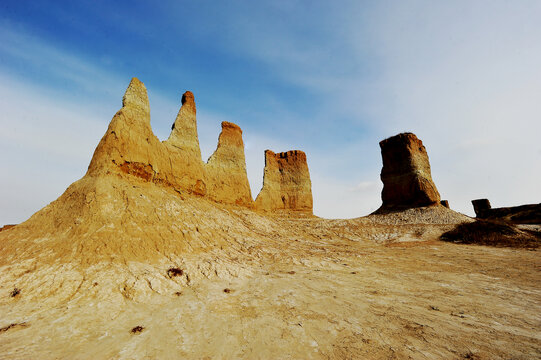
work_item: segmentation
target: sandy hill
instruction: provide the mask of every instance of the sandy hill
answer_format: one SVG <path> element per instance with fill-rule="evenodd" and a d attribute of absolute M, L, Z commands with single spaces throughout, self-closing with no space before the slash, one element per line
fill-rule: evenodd
<path fill-rule="evenodd" d="M 439 194 L 432 181 L 425 148 L 413 134 L 401 135 L 389 154 L 399 162 L 388 161 L 382 144 L 384 201 L 378 214 L 347 220 L 328 220 L 312 216 L 312 193 L 305 152 L 295 150 L 278 153 L 267 151 L 263 188 L 254 202 L 247 179 L 241 128 L 231 123 L 223 123 L 216 151 L 205 164 L 202 160 L 197 137 L 196 108 L 193 94 L 186 91 L 169 139 L 161 143 L 152 133 L 146 88 L 139 80 L 133 79 L 124 95 L 122 108 L 117 112 L 96 149 L 86 176 L 71 185 L 60 197 L 21 224 L 0 232 L 0 359 L 62 359 L 295 358 L 369 359 L 390 358 L 535 358 L 541 356 L 539 270 L 541 263 L 535 251 L 491 248 L 443 243 L 437 240 L 441 233 L 471 219 L 439 205 Z"/>

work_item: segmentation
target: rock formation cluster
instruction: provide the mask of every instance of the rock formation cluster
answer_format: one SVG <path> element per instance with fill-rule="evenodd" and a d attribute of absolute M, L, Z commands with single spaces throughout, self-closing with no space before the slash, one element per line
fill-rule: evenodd
<path fill-rule="evenodd" d="M 311 212 L 313 204 L 311 189 L 311 184 L 307 162 L 306 154 L 299 150 L 295 150 L 279 153 L 275 153 L 270 150 L 265 150 L 265 163 L 263 187 L 255 202 L 256 208 L 264 211 L 287 210 L 294 210 Z"/>
<path fill-rule="evenodd" d="M 381 173 L 381 179 L 384 186 L 382 192 L 382 206 L 378 211 L 380 212 L 435 205 L 440 204 L 440 195 L 432 179 L 430 166 L 427 152 L 421 140 L 417 138 L 415 134 L 411 133 L 401 133 L 380 142 L 383 165 Z"/>
<path fill-rule="evenodd" d="M 206 164 L 202 161 L 197 131 L 196 108 L 193 92 L 187 91 L 182 96 L 182 104 L 172 128 L 169 138 L 162 142 L 153 134 L 150 123 L 150 110 L 146 87 L 137 78 L 133 78 L 129 85 L 123 98 L 123 106 L 115 115 L 94 153 L 87 175 L 96 177 L 110 174 L 134 176 L 146 181 L 172 188 L 179 193 L 188 193 L 205 197 L 224 204 L 234 204 L 254 208 L 254 203 L 247 178 L 242 130 L 235 123 L 223 122 L 217 148 Z M 294 211 L 312 211 L 311 185 L 305 154 L 299 150 L 276 154 L 266 151 L 265 181 L 257 208 L 263 210 L 284 209 Z"/>

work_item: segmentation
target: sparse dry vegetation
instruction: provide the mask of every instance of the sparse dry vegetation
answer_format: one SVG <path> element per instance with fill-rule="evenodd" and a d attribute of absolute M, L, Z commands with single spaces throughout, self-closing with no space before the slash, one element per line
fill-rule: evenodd
<path fill-rule="evenodd" d="M 182 276 L 184 273 L 185 272 L 181 269 L 172 267 L 173 268 L 169 268 L 167 272 L 168 277 L 171 278 L 178 276 Z"/>
<path fill-rule="evenodd" d="M 144 329 L 144 327 L 142 326 L 136 326 L 132 328 L 130 332 L 133 334 L 137 334 L 141 333 Z"/>
<path fill-rule="evenodd" d="M 20 288 L 19 290 L 16 286 L 10 293 L 10 297 L 15 297 L 19 295 L 20 293 Z"/>

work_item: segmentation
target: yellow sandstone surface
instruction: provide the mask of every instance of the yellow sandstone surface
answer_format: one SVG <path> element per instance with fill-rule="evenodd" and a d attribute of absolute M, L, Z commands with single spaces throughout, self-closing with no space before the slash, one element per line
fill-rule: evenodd
<path fill-rule="evenodd" d="M 311 188 L 311 182 L 307 162 L 306 154 L 299 150 L 295 150 L 279 153 L 275 153 L 270 150 L 265 150 L 265 163 L 263 185 L 262 189 L 255 202 L 256 209 L 265 211 L 288 210 L 312 213 L 313 204 Z"/>

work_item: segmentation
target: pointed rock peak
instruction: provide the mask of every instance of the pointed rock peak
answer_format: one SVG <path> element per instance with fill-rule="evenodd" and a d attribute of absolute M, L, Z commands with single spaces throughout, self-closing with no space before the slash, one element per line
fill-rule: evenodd
<path fill-rule="evenodd" d="M 182 96 L 181 100 L 181 104 L 183 105 L 186 104 L 195 106 L 195 102 L 193 93 L 190 91 L 186 91 Z"/>
<path fill-rule="evenodd" d="M 229 145 L 238 146 L 244 148 L 244 145 L 242 139 L 242 132 L 241 128 L 237 125 L 233 123 L 225 121 L 221 123 L 222 129 L 219 137 L 218 144 L 218 148 L 224 145 Z"/>
<path fill-rule="evenodd" d="M 172 126 L 172 133 L 169 138 L 175 133 L 175 129 L 186 127 L 196 127 L 196 109 L 194 96 L 191 91 L 186 91 L 181 98 L 181 107 L 174 122 Z"/>
<path fill-rule="evenodd" d="M 169 137 L 165 142 L 186 152 L 184 155 L 190 157 L 195 162 L 203 164 L 201 160 L 201 153 L 199 145 L 197 130 L 196 110 L 193 92 L 187 91 L 182 96 L 181 101 L 182 105 L 172 126 L 172 130 Z"/>
<path fill-rule="evenodd" d="M 246 166 L 244 148 L 242 137 L 242 131 L 238 125 L 225 121 L 221 123 L 222 130 L 219 136 L 218 143 L 216 150 L 209 159 L 206 165 L 209 183 L 209 192 L 214 200 L 221 202 L 253 207 L 253 201 L 246 171 Z"/>
<path fill-rule="evenodd" d="M 123 107 L 130 107 L 138 109 L 148 113 L 150 112 L 149 102 L 146 88 L 144 84 L 138 79 L 134 77 L 131 81 L 123 97 Z"/>

